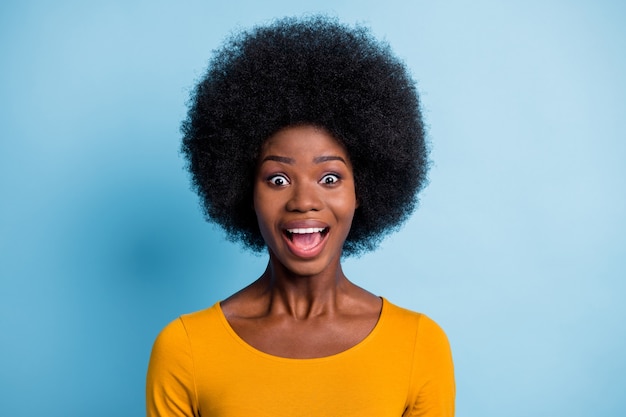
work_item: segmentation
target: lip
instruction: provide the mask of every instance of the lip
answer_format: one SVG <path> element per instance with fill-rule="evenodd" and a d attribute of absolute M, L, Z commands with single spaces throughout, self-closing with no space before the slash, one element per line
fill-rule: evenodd
<path fill-rule="evenodd" d="M 328 237 L 330 233 L 330 228 L 328 224 L 317 220 L 295 220 L 284 223 L 282 229 L 282 237 L 287 247 L 292 254 L 299 258 L 307 259 L 314 258 L 322 252 L 328 240 Z M 288 230 L 293 230 L 295 229 L 322 229 L 326 230 L 322 233 L 321 240 L 315 246 L 305 249 L 297 246 L 292 242 L 288 236 Z"/>
<path fill-rule="evenodd" d="M 284 230 L 288 229 L 307 228 L 327 228 L 330 226 L 326 223 L 318 220 L 310 219 L 304 219 L 300 220 L 292 220 L 284 223 L 282 226 Z"/>

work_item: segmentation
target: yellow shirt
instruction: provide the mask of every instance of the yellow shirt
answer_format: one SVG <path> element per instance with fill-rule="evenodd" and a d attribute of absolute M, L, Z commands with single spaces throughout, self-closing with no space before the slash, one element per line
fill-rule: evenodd
<path fill-rule="evenodd" d="M 439 326 L 426 316 L 396 306 L 383 299 L 383 306 L 379 320 L 372 332 L 360 343 L 347 350 L 331 356 L 311 359 L 292 359 L 273 356 L 257 350 L 240 338 L 229 325 L 218 303 L 208 309 L 182 316 L 165 327 L 154 343 L 147 376 L 147 417 L 184 416 L 221 417 L 348 417 L 453 416 L 455 392 L 452 358 L 447 338 Z"/>

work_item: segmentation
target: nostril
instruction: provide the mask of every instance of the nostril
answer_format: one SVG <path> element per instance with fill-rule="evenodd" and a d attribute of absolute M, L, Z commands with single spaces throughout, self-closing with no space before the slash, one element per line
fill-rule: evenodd
<path fill-rule="evenodd" d="M 322 202 L 318 195 L 313 191 L 309 189 L 299 189 L 294 187 L 293 193 L 291 197 L 287 203 L 287 210 L 292 211 L 306 212 L 307 211 L 317 211 L 321 210 L 322 206 Z"/>

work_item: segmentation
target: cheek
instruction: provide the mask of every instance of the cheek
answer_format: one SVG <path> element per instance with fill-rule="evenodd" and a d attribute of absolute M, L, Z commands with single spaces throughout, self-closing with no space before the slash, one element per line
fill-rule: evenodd
<path fill-rule="evenodd" d="M 341 217 L 345 221 L 351 221 L 354 215 L 355 210 L 358 206 L 358 202 L 354 194 L 347 196 L 342 196 L 341 198 L 337 198 L 334 202 L 334 205 L 337 215 Z"/>
<path fill-rule="evenodd" d="M 258 224 L 261 231 L 265 238 L 266 231 L 272 229 L 273 217 L 274 219 L 273 213 L 276 213 L 276 202 L 272 199 L 262 193 L 255 192 L 252 199 L 253 211 L 255 212 Z"/>
<path fill-rule="evenodd" d="M 346 203 L 347 204 L 345 205 L 350 207 L 352 211 L 359 207 L 359 199 L 355 188 L 352 188 L 350 192 L 346 193 L 347 194 L 345 198 Z"/>
<path fill-rule="evenodd" d="M 253 189 L 252 200 L 252 209 L 256 214 L 258 219 L 261 216 L 266 206 L 267 202 L 266 203 L 267 198 L 265 198 L 264 193 L 255 186 Z"/>

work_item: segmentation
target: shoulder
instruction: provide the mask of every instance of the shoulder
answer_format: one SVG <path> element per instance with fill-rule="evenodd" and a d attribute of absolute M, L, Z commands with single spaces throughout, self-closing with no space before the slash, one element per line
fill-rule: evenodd
<path fill-rule="evenodd" d="M 216 304 L 211 307 L 198 311 L 182 315 L 168 323 L 159 333 L 156 338 L 153 347 L 153 354 L 162 352 L 168 352 L 172 353 L 175 350 L 181 350 L 188 349 L 192 339 L 196 336 L 204 333 L 208 327 L 215 323 L 219 322 L 219 304 Z"/>
<path fill-rule="evenodd" d="M 384 309 L 386 327 L 395 334 L 400 334 L 405 338 L 411 338 L 413 341 L 413 351 L 416 359 L 422 364 L 429 363 L 433 364 L 438 363 L 441 365 L 445 364 L 445 368 L 451 368 L 452 364 L 452 357 L 451 350 L 447 335 L 439 324 L 425 314 L 409 310 L 395 305 L 385 300 Z M 429 358 L 425 362 L 424 358 Z"/>
<path fill-rule="evenodd" d="M 211 326 L 219 323 L 222 314 L 220 304 L 219 302 L 208 308 L 194 312 L 181 315 L 178 319 L 189 336 L 191 336 L 199 330 L 203 332 L 207 330 L 207 326 Z"/>
<path fill-rule="evenodd" d="M 411 369 L 411 379 L 408 404 L 412 404 L 407 415 L 412 416 L 423 416 L 427 415 L 448 416 L 454 416 L 455 388 L 453 359 L 447 336 L 441 327 L 427 315 L 416 312 L 387 303 L 390 320 L 395 326 L 396 331 L 405 331 L 405 337 L 413 337 L 413 359 Z"/>
<path fill-rule="evenodd" d="M 400 307 L 384 299 L 383 312 L 387 321 L 392 325 L 401 327 L 408 330 L 410 328 L 412 329 L 422 337 L 438 339 L 447 339 L 444 331 L 435 321 L 425 314 Z"/>
<path fill-rule="evenodd" d="M 206 330 L 219 324 L 219 307 L 218 303 L 210 308 L 178 317 L 165 326 L 157 336 L 153 345 L 148 366 L 146 382 L 146 403 L 149 416 L 180 415 L 197 415 L 194 410 L 197 410 L 196 381 L 197 376 L 194 371 L 199 360 L 203 360 L 203 356 L 197 354 L 203 351 L 202 344 L 207 342 Z"/>

